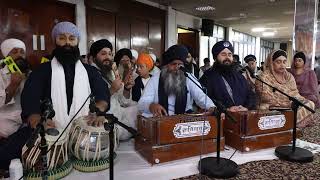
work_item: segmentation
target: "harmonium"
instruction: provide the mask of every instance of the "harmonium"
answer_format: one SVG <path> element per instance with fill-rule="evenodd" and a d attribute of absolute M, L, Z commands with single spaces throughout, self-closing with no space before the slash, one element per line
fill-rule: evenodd
<path fill-rule="evenodd" d="M 167 116 L 159 118 L 154 117 L 152 118 L 148 118 L 138 115 L 137 128 L 140 135 L 135 138 L 135 150 L 145 158 L 151 165 L 171 161 L 203 154 L 211 153 L 216 151 L 217 122 L 215 116 L 187 115 L 179 115 Z M 220 150 L 224 150 L 223 122 L 221 124 L 221 133 Z"/>
<path fill-rule="evenodd" d="M 235 123 L 230 120 L 226 119 L 224 128 L 224 132 L 226 145 L 230 146 L 234 148 L 243 152 L 247 152 L 262 149 L 280 146 L 281 145 L 290 144 L 292 140 L 293 120 L 294 116 L 293 111 L 288 110 L 284 111 L 254 111 L 234 112 L 230 112 L 230 114 L 236 121 Z"/>

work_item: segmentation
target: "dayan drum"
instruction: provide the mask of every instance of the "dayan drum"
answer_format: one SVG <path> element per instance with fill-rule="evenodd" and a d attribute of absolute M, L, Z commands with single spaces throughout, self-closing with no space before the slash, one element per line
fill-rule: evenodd
<path fill-rule="evenodd" d="M 224 132 L 226 140 L 226 144 L 243 152 L 245 152 L 268 148 L 274 147 L 291 143 L 292 138 L 293 120 L 293 111 L 287 111 L 250 111 L 230 113 L 237 122 L 233 123 L 228 120 L 225 121 Z"/>
<path fill-rule="evenodd" d="M 93 172 L 103 170 L 109 168 L 109 132 L 105 130 L 103 126 L 99 127 L 95 127 L 87 125 L 87 123 L 89 116 L 85 116 L 79 118 L 74 121 L 72 125 L 70 130 L 69 143 L 69 147 L 71 152 L 74 157 L 74 161 L 73 164 L 74 168 L 80 171 L 87 172 Z M 114 150 L 116 149 L 119 143 L 117 136 L 117 128 L 115 125 L 114 130 Z M 114 156 L 116 159 L 116 152 Z"/>
<path fill-rule="evenodd" d="M 72 165 L 68 158 L 68 147 L 67 145 L 68 139 L 65 132 L 52 148 L 54 142 L 56 141 L 62 132 L 62 130 L 52 129 L 48 129 L 45 136 L 48 146 L 48 151 L 51 147 L 51 150 L 47 154 L 48 179 L 59 179 L 69 174 L 72 169 Z M 31 149 L 26 146 L 24 146 L 22 150 L 22 160 L 25 172 L 25 179 L 35 180 L 42 179 L 41 174 L 42 176 L 41 170 L 42 168 L 41 151 L 39 147 L 41 138 L 40 139 L 40 134 L 38 138 Z"/>
<path fill-rule="evenodd" d="M 148 118 L 142 116 L 138 116 L 138 123 L 137 125 L 140 136 L 137 136 L 135 140 L 135 150 L 145 158 L 149 162 L 152 164 L 156 164 L 180 159 L 198 155 L 202 152 L 204 154 L 215 152 L 217 143 L 217 122 L 215 116 L 209 116 L 185 114 L 183 115 L 178 115 Z M 221 133 L 220 150 L 224 150 L 224 139 L 222 130 L 223 128 L 223 121 L 221 124 Z"/>

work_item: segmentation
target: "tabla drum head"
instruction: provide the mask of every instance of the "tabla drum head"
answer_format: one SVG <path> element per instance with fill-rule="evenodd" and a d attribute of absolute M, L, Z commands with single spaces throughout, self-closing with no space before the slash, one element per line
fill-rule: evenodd
<path fill-rule="evenodd" d="M 57 129 L 53 128 L 50 128 L 46 130 L 46 134 L 53 136 L 58 136 L 59 135 L 59 131 Z"/>

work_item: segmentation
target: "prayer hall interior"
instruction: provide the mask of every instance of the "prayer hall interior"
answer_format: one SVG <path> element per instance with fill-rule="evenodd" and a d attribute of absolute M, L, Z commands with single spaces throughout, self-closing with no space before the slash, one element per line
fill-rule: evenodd
<path fill-rule="evenodd" d="M 57 0 L 2 0 L 0 7 L 0 179 L 64 179 L 68 180 L 97 179 L 124 179 L 158 180 L 177 179 L 181 180 L 210 179 L 320 179 L 320 37 L 318 26 L 320 17 L 318 0 L 227 0 L 223 1 L 195 0 Z"/>

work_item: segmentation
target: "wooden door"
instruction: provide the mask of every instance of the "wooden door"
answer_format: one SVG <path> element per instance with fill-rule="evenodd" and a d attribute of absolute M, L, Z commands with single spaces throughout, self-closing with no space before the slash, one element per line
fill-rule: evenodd
<path fill-rule="evenodd" d="M 50 54 L 55 47 L 55 45 L 51 37 L 51 31 L 53 27 L 57 22 L 64 21 L 69 21 L 74 22 L 75 17 L 74 15 L 75 9 L 75 5 L 58 1 L 48 0 L 49 1 L 33 0 L 31 4 L 30 1 L 9 0 L 11 1 L 0 1 L 0 13 L 1 17 L 0 30 L 1 30 L 0 41 L 1 42 L 6 39 L 11 38 L 16 38 L 21 40 L 25 42 L 26 46 L 27 59 L 31 63 L 32 67 L 36 67 L 40 63 L 41 57 Z"/>

